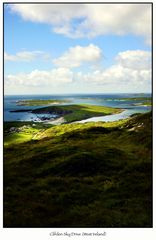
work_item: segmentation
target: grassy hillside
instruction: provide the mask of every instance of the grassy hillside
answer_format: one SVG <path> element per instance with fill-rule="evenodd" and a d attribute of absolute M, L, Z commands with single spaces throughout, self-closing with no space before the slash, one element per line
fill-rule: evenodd
<path fill-rule="evenodd" d="M 42 125 L 36 127 L 37 134 L 35 139 L 19 143 L 9 144 L 5 146 L 4 151 L 4 226 L 7 227 L 152 227 L 152 186 L 151 131 L 151 112 L 133 117 L 129 119 L 111 123 L 66 124 L 59 126 L 46 127 Z M 6 137 L 11 126 L 6 126 Z M 32 124 L 30 128 L 36 128 Z"/>

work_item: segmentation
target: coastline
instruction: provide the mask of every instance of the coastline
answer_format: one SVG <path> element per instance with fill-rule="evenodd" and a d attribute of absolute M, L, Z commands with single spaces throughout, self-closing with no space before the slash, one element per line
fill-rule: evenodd
<path fill-rule="evenodd" d="M 60 117 L 54 120 L 52 120 L 44 121 L 43 124 L 49 124 L 56 125 L 60 125 L 67 122 L 65 121 L 64 117 Z"/>

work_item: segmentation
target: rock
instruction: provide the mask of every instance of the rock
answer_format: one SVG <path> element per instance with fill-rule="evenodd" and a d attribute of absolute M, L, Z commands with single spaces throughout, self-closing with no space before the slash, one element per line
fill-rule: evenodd
<path fill-rule="evenodd" d="M 10 130 L 11 131 L 15 130 L 15 127 L 11 127 Z"/>

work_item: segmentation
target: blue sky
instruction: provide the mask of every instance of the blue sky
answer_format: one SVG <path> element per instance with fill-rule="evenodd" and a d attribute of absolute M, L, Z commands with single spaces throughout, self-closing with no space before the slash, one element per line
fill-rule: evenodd
<path fill-rule="evenodd" d="M 4 39 L 5 61 L 5 94 L 23 94 L 84 93 L 139 92 L 150 92 L 151 88 L 151 70 L 150 61 L 151 57 L 150 32 L 151 25 L 150 18 L 151 8 L 150 4 L 139 5 L 135 4 L 117 6 L 119 4 L 101 4 L 100 8 L 95 4 L 86 5 L 82 4 L 77 5 L 45 4 L 42 5 L 38 4 L 33 5 L 29 4 L 8 4 L 4 9 Z M 121 14 L 117 14 L 120 9 Z"/>

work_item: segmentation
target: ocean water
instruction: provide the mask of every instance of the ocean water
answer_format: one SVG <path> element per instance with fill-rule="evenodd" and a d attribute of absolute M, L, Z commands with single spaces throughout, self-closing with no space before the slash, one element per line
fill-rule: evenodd
<path fill-rule="evenodd" d="M 136 106 L 133 104 L 144 102 L 139 100 L 138 101 L 130 100 L 125 100 L 121 98 L 124 98 L 151 97 L 151 94 L 76 94 L 72 95 L 73 94 L 69 95 L 16 95 L 12 96 L 10 95 L 4 96 L 4 121 L 40 121 L 40 117 L 55 117 L 57 116 L 51 114 L 50 116 L 46 114 L 33 114 L 29 112 L 9 112 L 13 110 L 28 109 L 33 109 L 43 107 L 43 105 L 41 106 L 19 106 L 17 105 L 17 101 L 22 100 L 41 99 L 42 100 L 51 99 L 66 100 L 70 100 L 71 102 L 67 104 L 89 104 L 103 106 L 107 106 L 124 109 L 124 111 L 123 112 L 119 114 L 115 114 L 107 116 L 99 117 L 95 117 L 85 120 L 79 121 L 81 122 L 100 121 L 114 121 L 120 119 L 126 118 L 135 113 L 141 113 L 146 112 L 151 110 L 151 106 Z M 50 105 L 46 105 L 44 106 L 48 106 Z"/>

